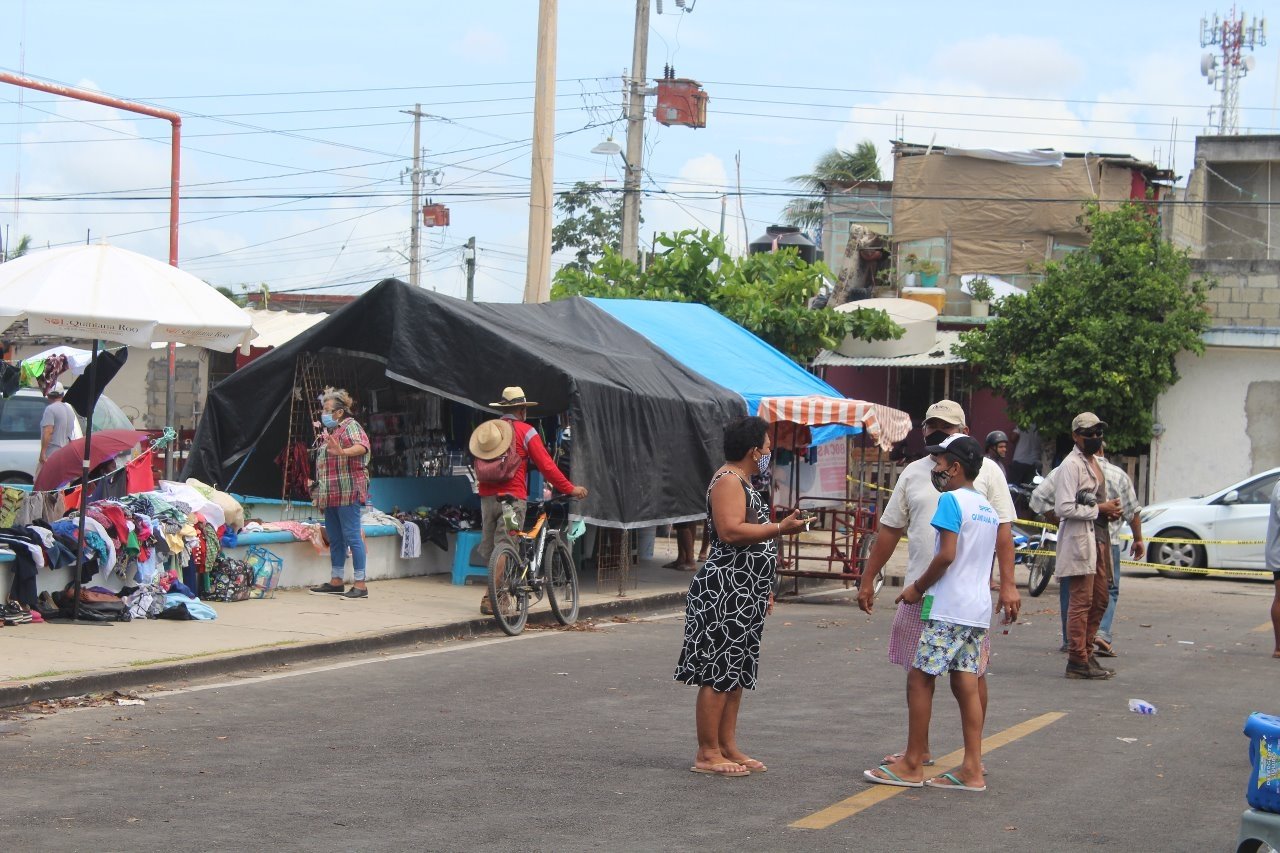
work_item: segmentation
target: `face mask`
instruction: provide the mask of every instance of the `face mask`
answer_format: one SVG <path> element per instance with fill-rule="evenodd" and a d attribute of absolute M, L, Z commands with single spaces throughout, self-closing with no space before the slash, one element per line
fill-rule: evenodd
<path fill-rule="evenodd" d="M 769 470 L 770 461 L 771 457 L 771 453 L 764 454 L 758 459 L 757 464 L 759 472 L 762 475 L 766 474 Z"/>
<path fill-rule="evenodd" d="M 935 469 L 931 471 L 931 480 L 933 485 L 937 491 L 942 492 L 947 491 L 946 486 L 951 478 L 951 476 L 946 469 Z"/>
<path fill-rule="evenodd" d="M 941 444 L 950 434 L 942 430 L 935 430 L 924 435 L 926 446 L 936 446 Z"/>
<path fill-rule="evenodd" d="M 321 421 L 324 426 L 329 429 L 332 429 L 338 426 L 338 421 L 330 412 L 323 412 L 321 415 Z"/>
<path fill-rule="evenodd" d="M 1082 449 L 1085 454 L 1091 456 L 1096 455 L 1101 448 L 1103 443 L 1103 437 L 1084 437 L 1082 443 Z"/>

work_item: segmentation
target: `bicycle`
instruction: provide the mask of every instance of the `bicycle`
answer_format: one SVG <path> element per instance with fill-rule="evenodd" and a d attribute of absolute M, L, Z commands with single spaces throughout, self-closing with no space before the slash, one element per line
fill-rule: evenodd
<path fill-rule="evenodd" d="M 564 508 L 570 498 L 564 495 L 548 501 L 532 501 L 528 503 L 528 514 L 536 518 L 529 530 L 523 530 L 523 519 L 514 518 L 514 498 L 504 495 L 498 499 L 504 506 L 505 537 L 500 530 L 489 564 L 488 591 L 495 621 L 506 635 L 515 636 L 521 633 L 527 621 L 531 600 L 541 601 L 545 593 L 553 615 L 560 625 L 571 625 L 576 621 L 579 609 L 579 589 L 577 572 L 561 521 L 553 529 L 549 509 Z"/>

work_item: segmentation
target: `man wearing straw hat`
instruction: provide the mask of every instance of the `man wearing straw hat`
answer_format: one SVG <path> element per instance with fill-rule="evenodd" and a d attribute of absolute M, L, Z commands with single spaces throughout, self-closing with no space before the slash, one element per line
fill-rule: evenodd
<path fill-rule="evenodd" d="M 530 459 L 546 479 L 556 490 L 579 499 L 585 498 L 589 491 L 584 487 L 574 485 L 556 465 L 536 429 L 526 422 L 529 409 L 539 404 L 528 399 L 520 386 L 510 386 L 503 389 L 501 401 L 489 404 L 491 408 L 504 410 L 502 417 L 481 423 L 473 432 L 469 441 L 469 450 L 476 459 L 482 461 L 499 460 L 513 448 L 519 462 L 507 478 L 496 481 L 480 481 L 477 488 L 481 497 L 482 536 L 477 552 L 478 559 L 487 564 L 495 547 L 495 539 L 503 515 L 499 496 L 508 495 L 514 498 L 517 517 L 523 520 L 528 496 L 527 464 Z M 487 593 L 481 600 L 481 614 L 493 615 Z"/>

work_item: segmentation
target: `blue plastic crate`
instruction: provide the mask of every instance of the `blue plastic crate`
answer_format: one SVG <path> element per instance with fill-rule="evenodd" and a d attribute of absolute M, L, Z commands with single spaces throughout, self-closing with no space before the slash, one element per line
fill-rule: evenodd
<path fill-rule="evenodd" d="M 1244 734 L 1250 738 L 1249 752 L 1251 767 L 1251 776 L 1247 788 L 1246 799 L 1253 808 L 1271 812 L 1280 812 L 1280 717 L 1254 712 L 1246 720 Z"/>

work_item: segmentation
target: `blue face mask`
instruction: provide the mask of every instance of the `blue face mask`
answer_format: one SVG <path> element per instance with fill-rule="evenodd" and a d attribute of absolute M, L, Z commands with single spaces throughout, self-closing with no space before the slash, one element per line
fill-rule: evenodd
<path fill-rule="evenodd" d="M 762 475 L 768 473 L 770 464 L 771 453 L 766 453 L 759 458 L 757 463 L 759 472 Z"/>
<path fill-rule="evenodd" d="M 338 426 L 338 421 L 330 412 L 323 412 L 321 415 L 321 421 L 324 426 L 329 429 L 332 429 Z"/>

